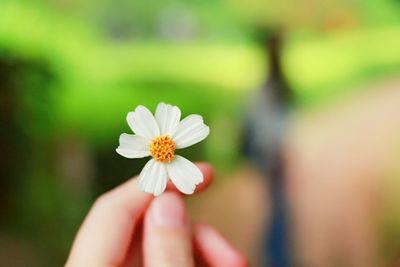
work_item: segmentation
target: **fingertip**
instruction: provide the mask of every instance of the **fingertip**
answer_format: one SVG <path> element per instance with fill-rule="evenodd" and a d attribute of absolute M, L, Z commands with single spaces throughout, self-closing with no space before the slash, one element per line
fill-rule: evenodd
<path fill-rule="evenodd" d="M 214 169 L 212 165 L 206 162 L 197 162 L 196 165 L 201 171 L 203 174 L 204 179 L 202 183 L 198 184 L 195 190 L 195 193 L 198 192 L 202 191 L 208 187 L 213 182 L 214 174 Z"/>
<path fill-rule="evenodd" d="M 222 236 L 217 230 L 210 226 L 205 224 L 196 224 L 194 227 L 194 237 L 196 248 L 200 254 L 200 255 L 207 264 L 213 267 L 221 266 L 242 267 L 248 267 L 249 265 L 247 259 Z"/>
<path fill-rule="evenodd" d="M 195 194 L 204 190 L 213 182 L 214 174 L 214 169 L 212 165 L 206 162 L 195 162 L 196 166 L 200 169 L 203 174 L 204 179 L 203 182 L 197 185 L 195 190 L 193 194 Z M 173 184 L 169 179 L 167 186 L 168 191 L 169 190 L 173 190 L 179 192 L 179 191 Z"/>
<path fill-rule="evenodd" d="M 185 205 L 183 200 L 180 196 L 175 193 L 171 192 L 167 192 L 154 199 L 149 208 L 146 218 L 146 222 L 153 224 L 149 227 L 151 228 L 155 226 L 172 227 L 179 227 L 184 228 L 187 222 Z"/>
<path fill-rule="evenodd" d="M 185 206 L 182 196 L 174 192 L 167 192 L 154 199 L 149 208 L 146 212 L 144 222 L 143 251 L 144 265 L 149 267 L 168 266 L 193 266 L 193 262 L 191 240 L 191 234 Z"/>
<path fill-rule="evenodd" d="M 197 162 L 196 165 L 202 172 L 205 178 L 206 176 L 208 179 L 212 179 L 213 178 L 214 170 L 213 166 L 209 163 L 205 162 Z"/>

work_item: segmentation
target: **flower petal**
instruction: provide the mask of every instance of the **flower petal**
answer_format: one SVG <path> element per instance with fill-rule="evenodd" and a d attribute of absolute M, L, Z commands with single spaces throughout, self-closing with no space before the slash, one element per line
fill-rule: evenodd
<path fill-rule="evenodd" d="M 167 170 L 165 165 L 156 161 L 153 159 L 147 162 L 139 176 L 139 186 L 142 191 L 152 194 L 155 196 L 157 196 L 164 192 L 167 184 Z"/>
<path fill-rule="evenodd" d="M 171 135 L 179 123 L 181 115 L 181 111 L 180 110 L 177 106 L 173 106 L 169 104 L 164 103 L 160 103 L 157 107 L 155 115 L 156 120 L 158 123 L 160 130 L 160 134 L 163 135 Z"/>
<path fill-rule="evenodd" d="M 174 160 L 165 166 L 167 166 L 168 175 L 173 183 L 178 189 L 180 191 L 185 194 L 192 194 L 195 189 L 197 184 L 203 182 L 203 175 L 199 168 L 194 164 L 188 160 L 181 156 L 176 155 Z"/>
<path fill-rule="evenodd" d="M 146 107 L 139 105 L 135 110 L 134 112 L 129 112 L 127 116 L 127 121 L 130 127 L 133 131 L 135 133 L 140 136 L 142 136 L 150 140 L 152 140 L 154 137 L 159 136 L 160 131 L 156 121 L 153 115 Z"/>
<path fill-rule="evenodd" d="M 119 145 L 117 149 L 116 150 L 117 153 L 127 158 L 142 158 L 150 155 L 149 148 L 149 141 L 144 138 L 140 136 L 136 135 L 131 135 L 124 133 L 120 135 L 119 140 Z"/>
<path fill-rule="evenodd" d="M 193 114 L 188 116 L 180 122 L 172 136 L 176 144 L 176 148 L 184 148 L 192 145 L 197 143 L 201 141 L 207 137 L 210 131 L 209 127 L 203 123 L 203 118 L 199 115 Z"/>

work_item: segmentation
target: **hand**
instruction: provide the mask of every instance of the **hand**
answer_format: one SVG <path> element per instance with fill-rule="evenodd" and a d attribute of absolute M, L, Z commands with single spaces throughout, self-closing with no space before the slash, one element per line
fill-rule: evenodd
<path fill-rule="evenodd" d="M 134 178 L 98 198 L 86 218 L 77 235 L 65 267 L 120 267 L 135 266 L 158 267 L 190 267 L 196 265 L 216 267 L 221 266 L 239 267 L 247 266 L 245 258 L 226 241 L 218 232 L 208 225 L 190 225 L 182 198 L 171 185 L 167 186 L 172 190 L 156 198 L 139 190 L 137 186 L 137 178 Z M 197 191 L 204 189 L 211 182 L 213 174 L 211 166 L 204 164 L 197 164 L 204 174 L 205 181 L 199 185 Z"/>

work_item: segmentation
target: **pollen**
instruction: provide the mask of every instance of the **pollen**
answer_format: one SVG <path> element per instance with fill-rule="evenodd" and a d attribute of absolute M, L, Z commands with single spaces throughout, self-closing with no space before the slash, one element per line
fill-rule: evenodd
<path fill-rule="evenodd" d="M 150 152 L 152 156 L 156 161 L 160 162 L 165 163 L 169 162 L 173 160 L 175 156 L 175 148 L 176 150 L 175 142 L 168 136 L 160 136 L 154 139 L 153 139 L 150 145 Z"/>

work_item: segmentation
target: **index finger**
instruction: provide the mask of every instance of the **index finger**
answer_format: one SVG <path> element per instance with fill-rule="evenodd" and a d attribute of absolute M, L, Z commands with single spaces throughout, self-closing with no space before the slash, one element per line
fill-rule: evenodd
<path fill-rule="evenodd" d="M 76 267 L 81 266 L 115 266 L 123 263 L 127 253 L 137 224 L 153 197 L 152 195 L 140 191 L 138 185 L 138 179 L 135 177 L 99 197 L 91 209 L 80 229 L 75 240 L 66 266 Z M 211 182 L 213 170 L 209 164 L 202 163 L 198 165 L 204 175 L 203 188 Z"/>
<path fill-rule="evenodd" d="M 117 265 L 123 262 L 126 253 L 137 222 L 152 198 L 152 196 L 139 190 L 136 177 L 128 181 L 114 189 L 104 194 L 97 199 L 89 212 L 78 233 L 75 240 L 66 266 L 76 267 L 85 266 L 110 266 Z"/>

